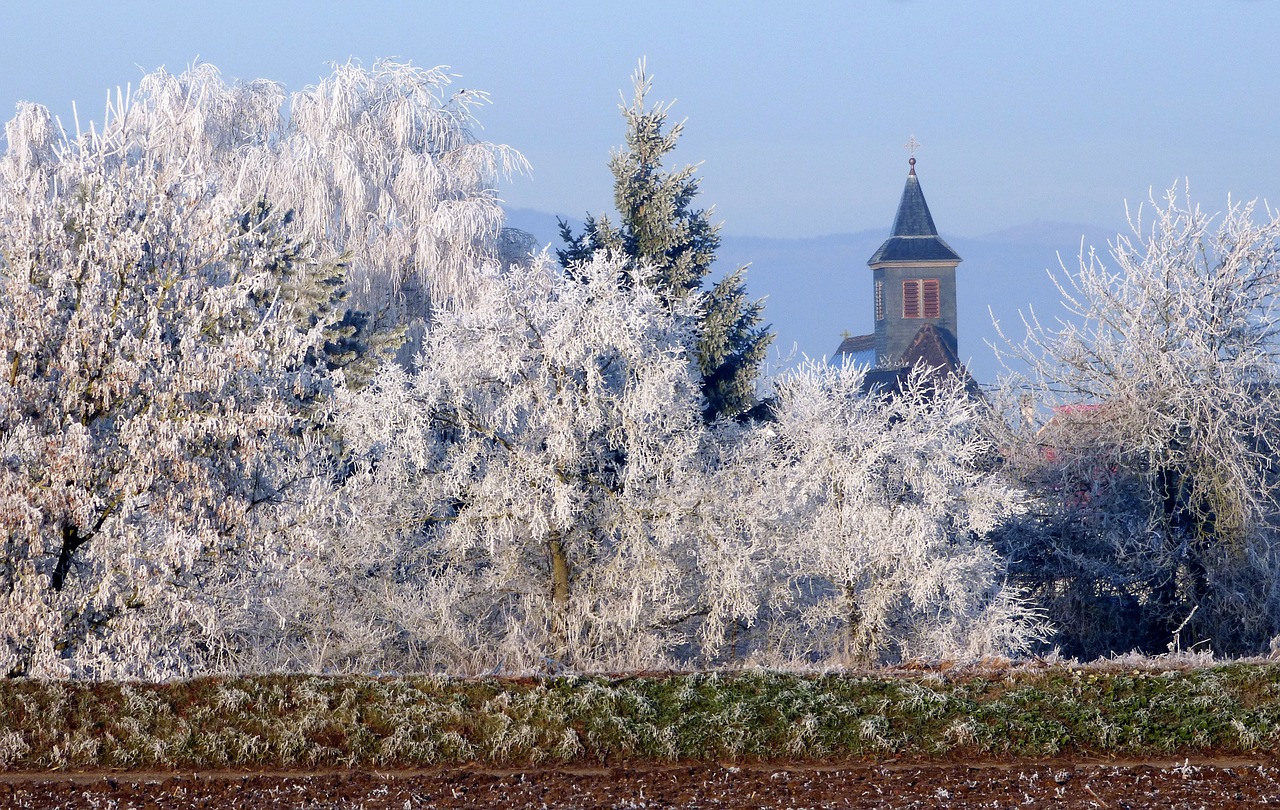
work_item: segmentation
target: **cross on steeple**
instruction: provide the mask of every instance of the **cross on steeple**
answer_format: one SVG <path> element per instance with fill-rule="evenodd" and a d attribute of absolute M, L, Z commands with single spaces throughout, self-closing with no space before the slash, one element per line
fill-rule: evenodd
<path fill-rule="evenodd" d="M 914 174 L 914 168 L 916 161 L 914 155 L 921 147 L 920 143 L 916 141 L 913 133 L 904 147 L 909 153 L 909 164 L 911 168 L 911 174 Z"/>

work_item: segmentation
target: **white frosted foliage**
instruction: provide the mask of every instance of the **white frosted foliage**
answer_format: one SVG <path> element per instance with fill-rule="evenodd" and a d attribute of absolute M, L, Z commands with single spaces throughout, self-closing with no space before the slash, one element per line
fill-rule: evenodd
<path fill-rule="evenodd" d="M 1219 215 L 1203 211 L 1182 187 L 1131 211 L 1130 233 L 1118 235 L 1106 251 L 1082 250 L 1078 262 L 1056 275 L 1066 315 L 1055 324 L 1027 317 L 1025 340 L 1006 346 L 1021 373 L 1011 378 L 1005 394 L 1025 405 L 1006 440 L 1025 480 L 1037 486 L 1046 530 L 1012 537 L 1012 553 L 1046 562 L 1026 577 L 1047 593 L 1124 609 L 1131 625 L 1143 620 L 1147 645 L 1197 641 L 1231 654 L 1257 653 L 1280 629 L 1280 546 L 1275 531 L 1280 492 L 1275 453 L 1280 436 L 1280 215 L 1255 203 L 1230 203 Z M 1113 623 L 1101 618 L 1083 640 L 1106 651 Z"/>
<path fill-rule="evenodd" d="M 665 630 L 698 598 L 686 575 L 693 559 L 679 524 L 684 508 L 683 480 L 696 465 L 699 434 L 697 391 L 686 354 L 693 311 L 674 313 L 644 284 L 620 288 L 621 261 L 601 257 L 567 280 L 543 257 L 528 267 L 481 276 L 469 304 L 440 313 L 411 374 L 390 366 L 367 388 L 344 399 L 342 423 L 358 467 L 344 488 L 340 518 L 320 549 L 303 607 L 318 599 L 341 618 L 320 625 L 314 647 L 332 654 L 321 666 L 389 665 L 447 669 L 632 666 L 659 661 L 671 641 Z"/>
<path fill-rule="evenodd" d="M 298 402 L 322 386 L 299 361 L 324 324 L 308 331 L 297 328 L 289 302 L 280 299 L 271 258 L 245 249 L 252 236 L 239 232 L 236 199 L 218 194 L 198 168 L 175 159 L 158 166 L 118 141 L 101 138 L 54 146 L 19 139 L 0 163 L 0 359 L 0 539 L 0 670 L 7 673 L 159 676 L 191 671 L 216 652 L 219 595 L 257 550 L 306 444 Z M 28 106 L 8 131 L 43 132 L 43 112 Z"/>
<path fill-rule="evenodd" d="M 102 123 L 67 138 L 43 108 L 26 104 L 8 125 L 0 175 L 0 672 L 7 675 L 162 678 L 225 670 L 546 671 L 713 665 L 738 660 L 826 666 L 923 656 L 964 658 L 1024 650 L 1044 629 L 1002 580 L 1004 565 L 983 538 L 1020 509 L 1021 496 L 988 467 L 973 401 L 953 391 L 866 398 L 857 372 L 812 366 L 777 380 L 771 420 L 706 424 L 696 370 L 698 296 L 662 300 L 642 268 L 603 253 L 563 274 L 544 257 L 501 267 L 497 179 L 524 166 L 516 152 L 476 140 L 472 112 L 484 95 L 450 88 L 447 73 L 379 62 L 372 70 L 342 65 L 317 86 L 290 96 L 270 81 L 227 86 L 211 66 L 146 76 L 136 91 L 118 94 Z M 328 346 L 335 322 L 373 324 L 366 346 L 383 345 L 384 327 L 416 327 L 417 342 L 356 391 L 355 376 L 326 372 L 326 358 L 360 349 Z"/>
<path fill-rule="evenodd" d="M 1003 564 L 982 538 L 1019 508 L 1021 496 L 979 463 L 990 448 L 978 432 L 977 406 L 960 391 L 927 396 L 915 388 L 896 401 L 866 397 L 857 371 L 810 367 L 778 381 L 777 420 L 756 425 L 702 424 L 688 356 L 690 312 L 669 310 L 645 285 L 619 286 L 620 259 L 599 256 L 566 278 L 544 263 L 483 278 L 470 304 L 441 314 L 412 373 L 389 367 L 370 387 L 344 400 L 343 426 L 359 463 L 290 603 L 311 667 L 527 671 L 551 668 L 608 669 L 715 663 L 744 657 L 771 664 L 872 662 L 913 657 L 971 658 L 1027 650 L 1046 628 L 1002 580 Z"/>
<path fill-rule="evenodd" d="M 498 177 L 525 166 L 518 153 L 474 138 L 472 110 L 486 99 L 479 91 L 451 90 L 447 72 L 384 62 L 369 70 L 346 64 L 316 86 L 290 96 L 272 81 L 227 85 L 209 64 L 175 75 L 159 70 L 110 99 L 104 119 L 67 135 L 40 105 L 23 104 L 5 129 L 8 148 L 0 162 L 0 530 L 5 545 L 0 571 L 0 673 L 165 676 L 236 664 L 236 643 L 268 631 L 272 591 L 293 550 L 285 530 L 327 487 L 312 462 L 335 437 L 314 432 L 325 424 L 326 378 L 303 358 L 324 344 L 323 328 L 342 313 L 309 310 L 281 276 L 283 266 L 348 264 L 349 305 L 369 313 L 380 328 L 424 322 L 431 301 L 465 295 L 475 268 L 496 253 L 501 219 L 495 188 Z"/>
<path fill-rule="evenodd" d="M 989 468 L 992 447 L 980 430 L 979 403 L 959 387 L 935 389 L 926 374 L 915 375 L 902 393 L 891 397 L 863 394 L 861 368 L 810 364 L 777 381 L 776 422 L 759 427 L 738 451 L 735 467 L 741 477 L 755 470 L 753 486 L 738 494 L 737 510 L 757 509 L 752 529 L 764 535 L 756 542 L 771 543 L 786 585 L 783 598 L 774 596 L 772 610 L 794 614 L 765 630 L 777 638 L 774 654 L 859 663 L 915 658 L 967 659 L 1026 650 L 1047 635 L 1047 628 L 1015 590 L 1004 587 L 1004 564 L 985 541 L 987 533 L 1021 510 L 1022 495 Z"/>

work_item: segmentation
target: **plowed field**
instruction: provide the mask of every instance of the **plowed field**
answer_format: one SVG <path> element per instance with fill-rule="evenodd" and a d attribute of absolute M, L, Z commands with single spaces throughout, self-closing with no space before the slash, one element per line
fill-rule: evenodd
<path fill-rule="evenodd" d="M 1179 762 L 970 764 L 924 765 L 915 764 L 796 766 L 691 766 L 509 771 L 455 769 L 403 772 L 334 771 L 318 773 L 66 774 L 0 774 L 0 808 L 112 810 L 178 808 L 500 808 L 1005 808 L 1226 808 L 1280 805 L 1280 767 L 1268 762 L 1216 760 Z"/>

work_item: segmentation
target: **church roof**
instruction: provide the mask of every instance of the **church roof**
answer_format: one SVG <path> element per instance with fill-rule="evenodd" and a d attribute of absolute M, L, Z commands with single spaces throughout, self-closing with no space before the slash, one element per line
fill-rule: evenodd
<path fill-rule="evenodd" d="M 846 336 L 836 350 L 837 354 L 851 354 L 875 349 L 875 334 L 868 334 L 868 335 Z"/>
<path fill-rule="evenodd" d="M 929 323 L 921 327 L 901 359 L 904 366 L 911 367 L 922 364 L 936 373 L 958 376 L 967 374 L 955 351 L 952 347 L 954 340 L 942 327 Z"/>
<path fill-rule="evenodd" d="M 845 362 L 869 368 L 874 368 L 877 358 L 875 348 L 876 337 L 873 333 L 868 335 L 846 336 L 842 341 L 832 359 L 836 362 Z"/>
<path fill-rule="evenodd" d="M 911 167 L 895 219 L 891 235 L 868 261 L 869 265 L 891 262 L 947 261 L 959 263 L 962 259 L 938 234 L 915 172 L 915 159 L 911 158 Z"/>
<path fill-rule="evenodd" d="M 934 324 L 927 324 L 922 326 L 901 359 L 900 364 L 885 368 L 876 368 L 867 373 L 863 385 L 865 391 L 880 390 L 885 393 L 895 394 L 903 391 L 912 372 L 917 366 L 923 366 L 927 384 L 932 385 L 954 377 L 972 395 L 978 395 L 980 390 L 952 347 L 954 339 L 945 329 Z"/>

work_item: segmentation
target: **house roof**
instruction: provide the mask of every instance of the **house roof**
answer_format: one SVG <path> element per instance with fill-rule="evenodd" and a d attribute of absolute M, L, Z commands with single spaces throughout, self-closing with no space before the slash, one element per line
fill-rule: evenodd
<path fill-rule="evenodd" d="M 939 236 L 916 175 L 912 157 L 910 170 L 890 236 L 867 262 L 872 266 L 888 262 L 925 262 L 942 261 L 959 263 L 962 258 Z"/>
<path fill-rule="evenodd" d="M 1036 431 L 1036 442 L 1045 461 L 1058 461 L 1060 456 L 1094 451 L 1098 448 L 1114 444 L 1116 434 L 1114 423 L 1116 415 L 1114 406 L 1107 403 L 1077 403 L 1054 407 L 1051 418 Z"/>

